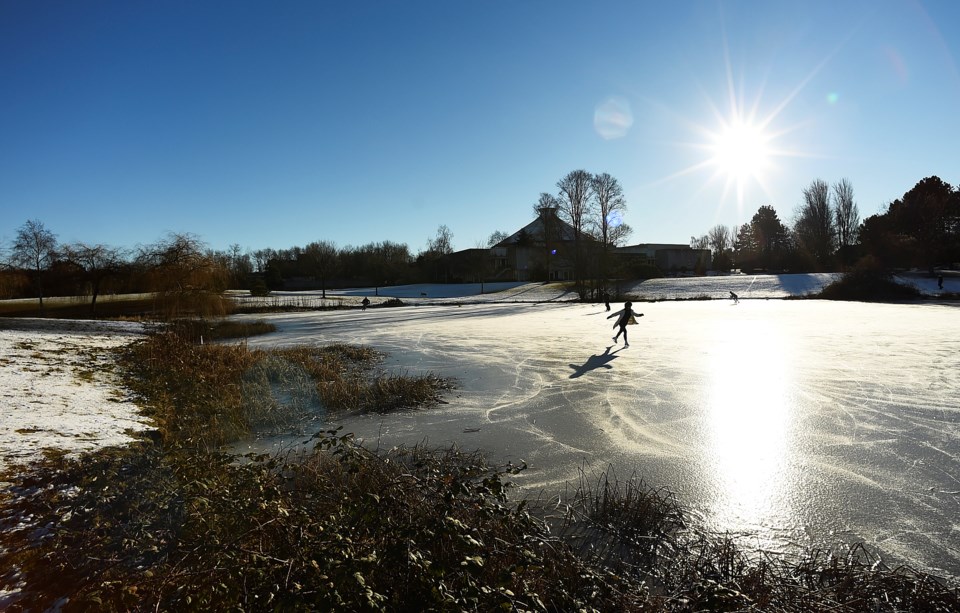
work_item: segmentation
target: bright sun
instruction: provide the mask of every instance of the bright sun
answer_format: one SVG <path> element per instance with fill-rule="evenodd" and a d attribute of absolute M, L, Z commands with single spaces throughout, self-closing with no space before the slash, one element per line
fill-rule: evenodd
<path fill-rule="evenodd" d="M 760 181 L 764 172 L 770 164 L 770 153 L 767 147 L 770 137 L 765 134 L 762 129 L 752 124 L 736 119 L 723 127 L 714 137 L 712 162 L 731 180 L 739 184 L 751 179 Z"/>
<path fill-rule="evenodd" d="M 779 158 L 790 157 L 807 157 L 806 153 L 786 144 L 783 137 L 800 128 L 800 124 L 789 126 L 776 125 L 785 110 L 826 62 L 820 64 L 783 99 L 768 109 L 762 109 L 760 96 L 765 88 L 761 85 L 753 101 L 744 89 L 742 75 L 739 88 L 724 40 L 724 58 L 726 77 L 726 105 L 718 105 L 709 95 L 705 95 L 705 102 L 712 114 L 713 123 L 702 123 L 677 115 L 678 120 L 698 137 L 693 141 L 678 141 L 679 145 L 701 151 L 704 155 L 690 165 L 658 179 L 656 183 L 668 182 L 689 175 L 706 171 L 710 174 L 700 191 L 719 183 L 722 193 L 717 196 L 718 213 L 733 195 L 739 213 L 743 213 L 749 199 L 751 207 L 756 200 L 755 194 L 758 188 L 765 200 L 770 196 L 769 184 L 780 171 Z"/>

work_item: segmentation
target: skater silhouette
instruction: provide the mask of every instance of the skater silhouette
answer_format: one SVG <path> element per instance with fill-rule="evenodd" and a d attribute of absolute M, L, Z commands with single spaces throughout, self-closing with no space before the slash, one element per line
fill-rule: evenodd
<path fill-rule="evenodd" d="M 730 291 L 730 297 L 733 301 L 735 305 L 739 303 L 739 299 L 737 294 L 732 291 Z"/>
<path fill-rule="evenodd" d="M 625 347 L 629 347 L 627 331 L 626 326 L 632 323 L 636 323 L 636 317 L 642 317 L 643 313 L 637 314 L 632 310 L 632 302 L 627 301 L 622 310 L 608 316 L 607 319 L 619 316 L 613 327 L 619 326 L 619 330 L 616 335 L 612 337 L 615 344 L 618 340 L 620 335 L 623 334 Z"/>
<path fill-rule="evenodd" d="M 361 302 L 361 310 L 366 310 L 367 307 L 370 303 L 369 299 L 365 296 Z"/>
<path fill-rule="evenodd" d="M 603 354 L 590 356 L 583 365 L 571 364 L 568 365 L 575 371 L 568 376 L 572 379 L 581 377 L 588 372 L 599 368 L 610 369 L 614 367 L 609 363 L 618 357 L 615 353 L 611 353 L 611 348 L 607 347 Z"/>

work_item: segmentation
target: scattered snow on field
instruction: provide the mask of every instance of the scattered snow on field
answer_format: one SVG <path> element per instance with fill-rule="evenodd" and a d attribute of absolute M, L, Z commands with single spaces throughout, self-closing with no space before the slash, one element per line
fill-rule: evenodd
<path fill-rule="evenodd" d="M 123 322 L 95 322 L 42 319 L 0 319 L 0 468 L 39 459 L 44 449 L 55 449 L 75 453 L 107 446 L 125 444 L 134 440 L 124 432 L 149 429 L 148 420 L 138 414 L 138 408 L 127 396 L 110 374 L 111 349 L 131 342 L 143 333 L 142 325 Z"/>

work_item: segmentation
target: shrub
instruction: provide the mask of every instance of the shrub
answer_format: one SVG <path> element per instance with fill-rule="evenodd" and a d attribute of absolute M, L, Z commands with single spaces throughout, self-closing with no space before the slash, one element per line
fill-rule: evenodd
<path fill-rule="evenodd" d="M 868 301 L 878 302 L 889 301 L 913 300 L 920 298 L 920 292 L 914 287 L 897 283 L 889 272 L 882 268 L 871 258 L 864 258 L 856 267 L 846 273 L 838 280 L 825 287 L 816 297 L 829 300 Z"/>

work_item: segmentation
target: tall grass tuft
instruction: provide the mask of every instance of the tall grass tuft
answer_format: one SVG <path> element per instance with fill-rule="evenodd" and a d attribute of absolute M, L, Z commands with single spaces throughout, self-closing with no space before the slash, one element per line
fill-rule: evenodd
<path fill-rule="evenodd" d="M 158 422 L 168 443 L 213 449 L 262 429 L 277 428 L 311 416 L 355 412 L 383 412 L 426 405 L 439 401 L 442 391 L 450 387 L 451 382 L 432 375 L 412 376 L 388 375 L 375 369 L 383 355 L 370 349 L 338 344 L 322 347 L 304 347 L 270 350 L 251 350 L 244 344 L 200 343 L 201 333 L 209 330 L 208 325 L 181 322 L 128 348 L 124 361 L 126 379 L 133 390 L 146 400 L 147 414 Z"/>
<path fill-rule="evenodd" d="M 590 480 L 581 468 L 577 488 L 573 496 L 575 503 L 569 507 L 560 532 L 572 538 L 584 555 L 589 555 L 598 564 L 609 565 L 624 562 L 636 567 L 652 565 L 663 555 L 676 551 L 681 534 L 687 526 L 687 518 L 673 495 L 666 490 L 649 487 L 643 480 L 635 476 L 620 482 L 612 471 L 606 471 Z"/>

